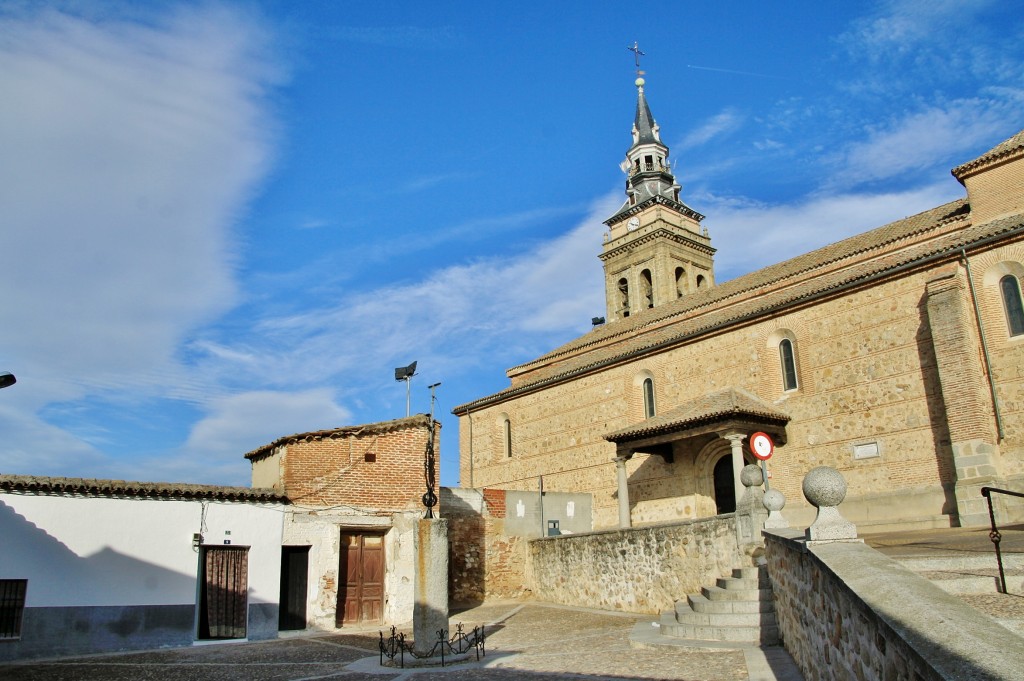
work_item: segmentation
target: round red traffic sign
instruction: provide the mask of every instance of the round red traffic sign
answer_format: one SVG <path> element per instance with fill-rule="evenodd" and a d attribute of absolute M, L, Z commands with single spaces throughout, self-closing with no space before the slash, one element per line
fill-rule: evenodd
<path fill-rule="evenodd" d="M 750 448 L 753 455 L 760 460 L 766 460 L 770 458 L 774 451 L 774 444 L 770 436 L 763 432 L 756 432 L 750 436 L 749 441 Z"/>

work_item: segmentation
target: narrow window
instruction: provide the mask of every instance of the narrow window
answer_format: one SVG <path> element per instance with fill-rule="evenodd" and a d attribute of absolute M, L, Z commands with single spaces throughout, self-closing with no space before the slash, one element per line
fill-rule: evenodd
<path fill-rule="evenodd" d="M 652 418 L 655 414 L 654 389 L 653 379 L 649 378 L 646 378 L 643 383 L 643 394 L 645 418 Z"/>
<path fill-rule="evenodd" d="M 506 417 L 503 421 L 503 438 L 506 458 L 512 458 L 512 435 L 510 419 Z"/>
<path fill-rule="evenodd" d="M 680 297 L 684 294 L 686 286 L 685 271 L 683 267 L 677 267 L 675 270 L 675 277 L 677 297 Z"/>
<path fill-rule="evenodd" d="M 618 283 L 618 288 L 620 295 L 620 308 L 623 318 L 628 317 L 630 313 L 628 282 L 626 278 L 621 278 Z"/>
<path fill-rule="evenodd" d="M 783 387 L 785 391 L 795 390 L 798 387 L 793 345 L 792 341 L 788 339 L 783 339 L 779 345 L 780 354 L 782 367 Z"/>
<path fill-rule="evenodd" d="M 27 579 L 0 579 L 0 639 L 20 639 L 23 610 L 24 611 L 27 583 Z"/>
<path fill-rule="evenodd" d="M 1000 281 L 1000 288 L 1003 300 L 1010 336 L 1016 336 L 1024 334 L 1024 305 L 1022 301 L 1019 282 L 1013 274 L 1002 277 Z"/>
<path fill-rule="evenodd" d="M 696 286 L 698 289 L 702 289 L 705 287 L 706 281 L 705 277 L 702 275 L 698 275 L 696 278 Z"/>
<path fill-rule="evenodd" d="M 641 273 L 641 283 L 645 306 L 649 309 L 654 307 L 652 275 L 650 271 L 645 269 Z"/>

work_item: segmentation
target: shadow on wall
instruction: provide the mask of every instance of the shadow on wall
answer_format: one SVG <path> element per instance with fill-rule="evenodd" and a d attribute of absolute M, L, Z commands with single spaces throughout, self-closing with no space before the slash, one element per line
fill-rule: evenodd
<path fill-rule="evenodd" d="M 916 335 L 916 341 L 926 397 L 926 401 L 939 479 L 944 493 L 944 502 L 941 512 L 951 518 L 956 518 L 958 510 L 954 489 L 956 478 L 950 434 L 948 428 L 946 408 L 938 375 L 937 363 L 927 308 L 927 296 L 923 296 L 919 304 L 919 311 L 921 322 Z"/>
<path fill-rule="evenodd" d="M 26 601 L 26 607 L 93 605 L 134 605 L 194 603 L 196 578 L 106 548 L 88 557 L 79 556 L 58 539 L 29 521 L 4 502 L 0 500 L 0 535 L 5 543 L 0 558 L 0 578 L 29 579 Z M 117 532 L 119 528 L 109 528 L 109 532 Z"/>

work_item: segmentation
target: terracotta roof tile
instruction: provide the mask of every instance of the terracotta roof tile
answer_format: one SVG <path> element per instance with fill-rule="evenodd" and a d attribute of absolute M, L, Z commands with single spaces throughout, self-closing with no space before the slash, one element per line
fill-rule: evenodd
<path fill-rule="evenodd" d="M 287 498 L 273 489 L 192 484 L 57 477 L 9 475 L 0 475 L 0 491 L 40 494 L 155 498 L 166 499 L 205 499 L 231 501 L 287 502 Z"/>
<path fill-rule="evenodd" d="M 1024 215 L 1007 216 L 976 227 L 969 224 L 966 200 L 958 200 L 736 279 L 595 330 L 531 362 L 509 370 L 512 387 L 453 409 L 456 414 L 499 402 L 539 388 L 738 324 L 752 322 L 791 306 L 884 276 L 940 258 L 955 258 L 959 248 L 1024 231 Z"/>
<path fill-rule="evenodd" d="M 379 434 L 412 427 L 429 427 L 430 417 L 425 414 L 417 414 L 409 417 L 381 422 L 300 433 L 284 436 L 245 454 L 243 458 L 250 459 L 269 454 L 276 448 L 283 445 L 304 440 L 309 441 L 355 436 Z"/>
<path fill-rule="evenodd" d="M 783 425 L 790 420 L 789 415 L 741 388 L 732 387 L 721 391 L 704 395 L 662 414 L 604 436 L 606 440 L 618 443 L 627 442 L 660 434 L 683 430 L 687 428 L 730 418 L 750 417 Z"/>
<path fill-rule="evenodd" d="M 1024 151 L 1024 129 L 1012 137 L 1006 140 L 979 157 L 951 170 L 952 175 L 962 182 L 964 177 L 971 175 L 974 171 L 992 162 L 1000 160 L 1012 154 Z"/>

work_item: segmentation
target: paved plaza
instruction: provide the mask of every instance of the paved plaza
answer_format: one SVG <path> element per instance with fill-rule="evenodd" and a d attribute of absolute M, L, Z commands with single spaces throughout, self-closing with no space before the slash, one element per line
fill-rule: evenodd
<path fill-rule="evenodd" d="M 783 673 L 792 663 L 780 649 L 769 649 L 767 658 L 760 650 L 695 649 L 676 646 L 638 647 L 629 640 L 634 631 L 656 630 L 650 618 L 531 603 L 502 602 L 489 604 L 453 615 L 452 623 L 463 622 L 468 629 L 481 624 L 487 625 L 486 656 L 480 661 L 447 668 L 391 669 L 377 664 L 378 628 L 318 636 L 298 636 L 265 642 L 192 646 L 188 648 L 68 659 L 0 666 L 0 679 L 7 681 L 83 681 L 129 679 L 133 681 L 310 681 L 321 679 L 360 681 L 442 678 L 446 681 L 525 679 L 653 679 L 725 681 L 765 681 L 800 678 Z"/>

